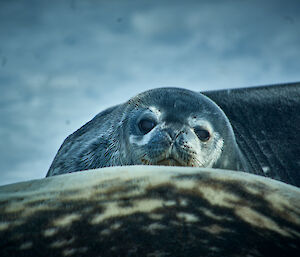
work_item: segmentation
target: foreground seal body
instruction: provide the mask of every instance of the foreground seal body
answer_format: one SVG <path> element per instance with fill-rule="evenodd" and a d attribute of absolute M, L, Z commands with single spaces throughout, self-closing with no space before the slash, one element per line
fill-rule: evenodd
<path fill-rule="evenodd" d="M 83 256 L 94 257 L 134 256 L 157 257 L 197 257 L 201 256 L 220 257 L 283 257 L 299 257 L 300 245 L 300 189 L 275 180 L 247 173 L 205 168 L 200 168 L 135 165 L 135 166 L 112 167 L 24 182 L 0 187 L 0 257 L 24 256 L 79 257 Z"/>
<path fill-rule="evenodd" d="M 245 161 L 237 145 L 233 131 L 229 121 L 223 111 L 209 98 L 197 92 L 178 88 L 158 88 L 139 94 L 123 104 L 112 107 L 100 113 L 93 119 L 68 137 L 61 146 L 47 174 L 49 176 L 85 170 L 111 166 L 136 165 L 142 164 L 152 165 L 208 167 L 235 170 L 247 170 Z"/>

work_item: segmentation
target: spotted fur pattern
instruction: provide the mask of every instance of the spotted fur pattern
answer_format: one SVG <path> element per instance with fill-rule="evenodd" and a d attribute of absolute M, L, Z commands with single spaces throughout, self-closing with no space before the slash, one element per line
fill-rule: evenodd
<path fill-rule="evenodd" d="M 58 176 L 0 187 L 0 256 L 150 256 L 299 256 L 300 244 L 300 189 L 274 180 L 246 173 L 209 169 L 154 166 L 126 166 L 124 167 L 115 167 Z"/>

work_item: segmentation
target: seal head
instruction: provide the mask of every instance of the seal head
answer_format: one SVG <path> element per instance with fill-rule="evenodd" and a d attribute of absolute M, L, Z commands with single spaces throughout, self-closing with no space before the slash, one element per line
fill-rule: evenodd
<path fill-rule="evenodd" d="M 125 103 L 111 108 L 99 114 L 92 120 L 68 137 L 59 150 L 48 172 L 47 176 L 96 168 L 127 165 L 156 165 L 179 166 L 207 167 L 236 170 L 246 170 L 246 164 L 243 156 L 237 145 L 232 128 L 228 119 L 222 110 L 211 100 L 200 93 L 180 88 L 159 88 L 144 92 L 132 98 Z"/>

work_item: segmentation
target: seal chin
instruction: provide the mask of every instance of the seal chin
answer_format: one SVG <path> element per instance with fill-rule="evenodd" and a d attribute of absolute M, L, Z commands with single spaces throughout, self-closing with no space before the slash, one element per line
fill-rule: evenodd
<path fill-rule="evenodd" d="M 165 159 L 164 159 L 160 161 L 158 161 L 156 165 L 169 166 L 187 166 L 189 165 L 185 165 L 176 160 L 172 158 L 167 158 Z"/>

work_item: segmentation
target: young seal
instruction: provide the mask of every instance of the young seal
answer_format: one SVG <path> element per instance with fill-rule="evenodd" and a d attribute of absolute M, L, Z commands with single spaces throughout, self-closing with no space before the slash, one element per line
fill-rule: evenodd
<path fill-rule="evenodd" d="M 122 104 L 110 108 L 98 114 L 89 122 L 68 137 L 61 146 L 46 176 L 52 176 L 66 173 L 111 166 L 136 165 L 155 165 L 208 167 L 235 170 L 247 170 L 247 165 L 241 152 L 238 147 L 230 122 L 222 110 L 211 100 L 200 93 L 180 88 L 158 88 L 141 93 Z"/>

